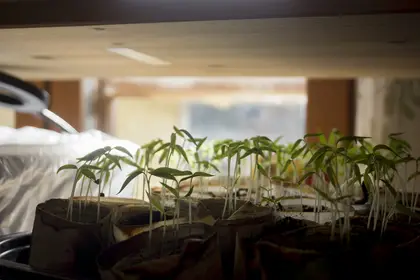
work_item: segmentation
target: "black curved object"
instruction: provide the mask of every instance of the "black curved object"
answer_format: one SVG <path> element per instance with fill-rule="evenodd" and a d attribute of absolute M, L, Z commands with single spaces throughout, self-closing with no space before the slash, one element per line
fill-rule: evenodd
<path fill-rule="evenodd" d="M 48 108 L 49 100 L 49 96 L 47 92 L 33 85 L 3 72 L 0 72 L 0 106 L 12 109 L 13 110 L 19 112 L 35 114 L 40 112 L 43 110 Z"/>
<path fill-rule="evenodd" d="M 43 119 L 54 124 L 63 131 L 69 133 L 77 133 L 77 130 L 75 129 L 63 119 L 48 109 L 49 99 L 49 95 L 47 91 L 40 89 L 33 85 L 3 72 L 0 72 L 0 106 L 8 108 L 18 112 L 27 113 L 39 116 Z"/>
<path fill-rule="evenodd" d="M 0 280 L 17 280 L 21 279 L 42 280 L 74 280 L 69 278 L 60 277 L 40 272 L 34 270 L 28 265 L 30 248 L 31 237 L 31 233 L 18 233 L 0 237 Z"/>

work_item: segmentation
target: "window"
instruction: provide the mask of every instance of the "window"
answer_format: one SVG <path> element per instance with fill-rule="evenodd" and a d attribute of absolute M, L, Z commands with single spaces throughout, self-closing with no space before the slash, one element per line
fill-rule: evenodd
<path fill-rule="evenodd" d="M 281 136 L 280 143 L 288 143 L 296 141 L 296 139 L 303 137 L 305 133 L 307 96 L 302 94 L 296 95 L 269 95 L 259 94 L 252 96 L 255 98 L 242 98 L 238 96 L 237 101 L 226 102 L 226 100 L 217 99 L 211 102 L 199 102 L 195 101 L 186 103 L 183 117 L 184 127 L 195 137 L 206 137 L 210 140 L 230 139 L 239 140 L 256 136 L 266 136 L 273 140 Z M 227 162 L 222 162 L 221 168 L 222 174 L 227 172 Z M 248 167 L 244 170 L 247 174 Z"/>
<path fill-rule="evenodd" d="M 266 136 L 274 140 L 280 136 L 284 136 L 280 141 L 286 143 L 294 141 L 305 134 L 306 116 L 306 107 L 307 99 L 305 95 L 256 95 L 256 102 L 242 101 L 232 102 L 228 104 L 218 103 L 216 99 L 214 103 L 189 102 L 185 104 L 184 126 L 196 137 L 208 137 L 209 140 L 214 140 L 230 138 L 237 140 L 260 135 Z"/>

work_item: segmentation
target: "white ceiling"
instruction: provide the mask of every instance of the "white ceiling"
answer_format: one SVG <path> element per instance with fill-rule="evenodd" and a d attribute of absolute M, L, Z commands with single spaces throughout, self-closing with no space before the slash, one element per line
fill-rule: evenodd
<path fill-rule="evenodd" d="M 162 23 L 100 26 L 90 27 L 65 27 L 26 29 L 0 29 L 0 69 L 26 79 L 62 79 L 86 77 L 163 76 L 302 76 L 325 77 L 386 76 L 420 76 L 420 30 L 418 26 L 420 14 L 404 15 L 349 16 L 320 18 L 295 18 L 194 22 Z M 108 52 L 106 48 L 125 47 L 171 62 L 170 66 L 156 66 L 148 65 Z"/>

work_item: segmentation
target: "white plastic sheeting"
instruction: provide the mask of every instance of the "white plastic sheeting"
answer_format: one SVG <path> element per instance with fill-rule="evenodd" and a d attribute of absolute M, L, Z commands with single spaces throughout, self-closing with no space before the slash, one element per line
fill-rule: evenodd
<path fill-rule="evenodd" d="M 75 163 L 76 159 L 96 149 L 106 146 L 122 146 L 129 150 L 134 155 L 139 146 L 131 142 L 116 139 L 99 131 L 89 131 L 77 134 L 63 134 L 52 131 L 30 127 L 26 127 L 19 129 L 12 129 L 5 127 L 0 127 L 0 235 L 5 234 L 32 230 L 36 206 L 41 203 L 51 198 L 66 198 L 70 197 L 75 171 L 67 170 L 56 174 L 57 169 L 64 164 Z M 116 168 L 113 174 L 111 183 L 104 188 L 105 195 L 116 195 L 129 172 L 134 171 L 132 166 L 123 165 L 122 171 Z M 117 197 L 133 197 L 135 185 L 131 184 Z M 93 190 L 93 194 L 97 196 L 97 191 Z"/>

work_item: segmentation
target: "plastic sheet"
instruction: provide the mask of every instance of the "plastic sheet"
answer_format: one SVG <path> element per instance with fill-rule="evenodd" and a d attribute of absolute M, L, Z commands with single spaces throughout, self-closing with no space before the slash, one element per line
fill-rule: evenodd
<path fill-rule="evenodd" d="M 103 146 L 123 146 L 134 154 L 139 147 L 134 143 L 114 138 L 99 131 L 89 131 L 77 134 L 63 134 L 52 131 L 30 127 L 13 129 L 0 127 L 0 235 L 19 232 L 31 231 L 32 229 L 36 206 L 40 203 L 52 198 L 68 198 L 71 193 L 75 172 L 67 171 L 56 173 L 57 169 L 64 164 L 75 163 L 75 159 Z M 133 167 L 122 164 L 122 170 L 115 169 L 109 184 L 104 187 L 105 196 L 134 197 L 134 182 L 121 193 L 116 195 L 129 172 L 133 171 Z M 93 194 L 97 196 L 97 190 L 93 189 Z"/>

